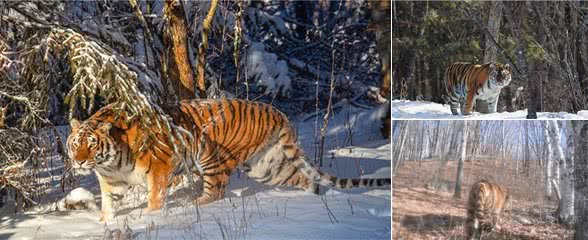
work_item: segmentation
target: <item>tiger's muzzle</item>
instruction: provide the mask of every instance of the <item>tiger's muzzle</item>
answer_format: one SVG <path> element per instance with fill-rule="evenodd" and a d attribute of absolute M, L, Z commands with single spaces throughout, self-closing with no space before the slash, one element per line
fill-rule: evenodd
<path fill-rule="evenodd" d="M 78 169 L 92 169 L 96 166 L 95 161 L 91 160 L 73 160 L 72 163 L 72 167 Z"/>

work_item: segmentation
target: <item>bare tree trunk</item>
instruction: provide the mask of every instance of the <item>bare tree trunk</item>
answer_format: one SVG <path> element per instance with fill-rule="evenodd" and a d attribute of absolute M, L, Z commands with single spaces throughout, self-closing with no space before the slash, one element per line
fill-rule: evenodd
<path fill-rule="evenodd" d="M 197 86 L 199 93 L 200 98 L 206 98 L 205 73 L 205 62 L 206 50 L 208 47 L 208 35 L 210 31 L 212 24 L 213 17 L 214 17 L 219 0 L 212 0 L 209 11 L 206 17 L 203 22 L 202 33 L 202 43 L 199 47 L 198 54 L 198 62 L 197 66 L 198 82 Z"/>
<path fill-rule="evenodd" d="M 439 134 L 440 128 L 440 122 L 442 121 L 435 121 L 435 126 L 433 130 L 433 134 L 432 139 L 430 143 L 431 144 L 430 151 L 430 158 L 432 158 L 436 157 L 436 152 L 438 145 Z"/>
<path fill-rule="evenodd" d="M 556 159 L 559 163 L 559 169 L 560 173 L 559 186 L 561 194 L 558 217 L 560 223 L 569 225 L 574 222 L 574 201 L 575 197 L 574 188 L 574 177 L 573 173 L 574 161 L 574 153 L 576 141 L 572 123 L 577 121 L 571 121 L 567 123 L 567 134 L 569 135 L 567 145 L 571 151 L 571 152 L 565 154 L 561 144 L 556 145 L 555 152 Z M 560 140 L 559 126 L 555 121 L 551 121 L 552 126 L 550 130 L 554 131 L 553 136 L 555 136 L 554 142 L 559 142 Z"/>
<path fill-rule="evenodd" d="M 410 50 L 408 64 L 408 77 L 407 81 L 408 83 L 408 99 L 413 101 L 416 100 L 415 92 L 416 78 L 415 74 L 416 68 L 416 64 L 417 58 L 416 53 L 414 50 Z"/>
<path fill-rule="evenodd" d="M 529 131 L 528 122 L 524 122 L 523 127 L 524 125 L 525 142 L 524 149 L 524 153 L 523 166 L 526 176 L 529 176 L 530 172 L 530 152 Z"/>
<path fill-rule="evenodd" d="M 164 13 L 166 21 L 163 37 L 163 43 L 167 62 L 163 64 L 168 64 L 167 78 L 176 92 L 175 93 L 181 100 L 186 99 L 191 99 L 195 98 L 194 85 L 194 75 L 192 65 L 190 62 L 189 53 L 189 47 L 187 39 L 187 27 L 183 5 L 180 0 L 165 0 L 164 9 Z"/>
<path fill-rule="evenodd" d="M 516 43 L 515 55 L 517 64 L 520 71 L 520 79 L 523 81 L 527 81 L 527 84 L 530 91 L 529 96 L 531 99 L 531 94 L 536 94 L 536 83 L 530 81 L 528 77 L 528 71 L 526 59 L 525 54 L 527 47 L 525 36 L 525 31 L 526 27 L 525 24 L 527 13 L 527 2 L 512 2 L 509 4 L 513 7 L 506 7 L 505 10 L 509 17 L 510 21 L 509 21 L 512 33 Z M 528 104 L 528 112 L 527 119 L 535 119 L 537 118 L 535 106 L 534 104 Z"/>
<path fill-rule="evenodd" d="M 368 5 L 370 9 L 370 23 L 376 30 L 376 48 L 380 58 L 382 79 L 380 90 L 380 95 L 386 98 L 390 98 L 391 92 L 390 86 L 391 86 L 391 45 L 391 20 L 390 16 L 391 10 L 391 5 L 389 0 L 380 0 L 376 1 L 368 1 Z"/>
<path fill-rule="evenodd" d="M 576 152 L 575 164 L 574 168 L 575 172 L 575 190 L 576 194 L 575 203 L 575 213 L 577 220 L 575 226 L 576 233 L 574 238 L 577 240 L 581 240 L 588 239 L 588 165 L 588 126 L 585 121 L 573 121 L 576 123 L 574 127 L 577 142 L 575 146 L 577 147 Z"/>
<path fill-rule="evenodd" d="M 492 6 L 490 6 L 490 13 L 487 26 L 488 32 L 486 31 L 485 40 L 484 63 L 493 62 L 497 61 L 497 56 L 498 52 L 497 47 L 493 39 L 498 41 L 499 33 L 502 17 L 502 1 L 493 1 L 488 3 Z"/>
<path fill-rule="evenodd" d="M 394 166 L 393 172 L 399 166 L 400 162 L 400 157 L 403 152 L 404 147 L 405 145 L 406 139 L 408 135 L 407 131 L 409 130 L 408 121 L 396 121 L 396 124 L 399 124 L 400 133 L 398 133 L 398 138 L 396 138 L 397 140 L 394 145 L 397 146 L 394 152 L 394 155 L 392 159 Z"/>
<path fill-rule="evenodd" d="M 587 37 L 587 31 L 586 26 L 581 26 L 587 22 L 583 21 L 588 18 L 583 14 L 579 14 L 578 10 L 580 9 L 579 2 L 573 1 L 569 3 L 570 13 L 570 24 L 572 28 L 572 33 L 574 37 L 575 49 L 573 52 L 577 53 L 576 58 L 576 69 L 578 73 L 578 78 L 582 89 L 586 89 L 588 82 L 587 76 L 588 66 L 588 58 Z"/>
<path fill-rule="evenodd" d="M 543 102 L 543 82 L 547 79 L 548 71 L 548 66 L 544 58 L 543 60 L 538 60 L 535 64 L 535 70 L 536 74 L 532 77 L 536 78 L 537 84 L 534 90 L 529 92 L 529 97 L 534 99 L 529 99 L 528 105 L 534 104 L 534 106 L 530 106 L 536 110 L 536 111 L 540 112 L 544 111 Z M 546 39 L 546 33 L 542 27 L 537 30 L 537 39 L 540 45 L 545 45 Z M 547 8 L 547 2 L 543 1 L 543 2 L 532 3 L 538 5 L 537 8 L 540 12 L 535 11 L 538 17 L 542 17 L 541 13 Z"/>
<path fill-rule="evenodd" d="M 551 199 L 553 194 L 552 181 L 552 158 L 553 154 L 552 145 L 556 144 L 560 144 L 552 140 L 556 138 L 553 135 L 549 134 L 555 132 L 550 130 L 549 122 L 545 121 L 542 122 L 544 131 L 546 145 L 547 147 L 547 151 L 546 162 L 544 170 L 545 184 L 545 196 L 549 199 Z"/>
<path fill-rule="evenodd" d="M 463 126 L 461 144 L 461 151 L 458 163 L 457 175 L 456 179 L 454 197 L 457 198 L 461 198 L 461 187 L 463 175 L 463 167 L 466 156 L 468 131 L 467 124 L 467 122 L 469 121 L 465 120 L 463 122 Z"/>
<path fill-rule="evenodd" d="M 505 130 L 504 126 L 506 121 L 501 121 L 501 137 L 502 135 L 501 143 L 502 161 L 502 167 L 505 167 L 505 163 L 506 157 L 505 158 L 506 153 L 505 144 L 506 143 Z"/>
<path fill-rule="evenodd" d="M 487 28 L 488 30 L 485 34 L 485 38 L 484 63 L 492 62 L 496 62 L 497 58 L 498 52 L 497 46 L 494 41 L 498 41 L 499 33 L 502 17 L 502 7 L 503 5 L 501 1 L 493 1 L 486 3 L 490 5 L 490 14 L 488 20 Z M 488 112 L 488 104 L 486 101 L 478 100 L 476 102 L 476 109 L 481 112 Z"/>

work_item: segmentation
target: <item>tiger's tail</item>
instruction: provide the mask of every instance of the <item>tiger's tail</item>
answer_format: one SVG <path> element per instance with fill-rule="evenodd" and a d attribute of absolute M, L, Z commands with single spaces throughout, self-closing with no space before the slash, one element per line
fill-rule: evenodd
<path fill-rule="evenodd" d="M 312 182 L 319 185 L 330 188 L 335 189 L 369 188 L 380 188 L 392 185 L 391 184 L 391 178 L 340 178 L 333 176 L 318 169 L 310 164 L 307 158 L 303 152 L 300 149 L 297 154 L 297 157 L 294 161 L 295 166 Z M 312 187 L 306 190 L 313 191 Z"/>

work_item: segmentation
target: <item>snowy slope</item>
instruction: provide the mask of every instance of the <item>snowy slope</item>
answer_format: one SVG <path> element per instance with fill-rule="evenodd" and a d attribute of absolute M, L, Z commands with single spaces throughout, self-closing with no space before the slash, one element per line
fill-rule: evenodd
<path fill-rule="evenodd" d="M 166 208 L 158 213 L 146 213 L 142 210 L 146 207 L 145 190 L 143 186 L 134 187 L 126 197 L 117 217 L 107 225 L 98 223 L 98 212 L 87 210 L 52 212 L 44 212 L 52 203 L 45 203 L 44 211 L 31 211 L 14 216 L 6 209 L 0 210 L 0 239 L 102 239 L 106 229 L 111 230 L 120 229 L 124 232 L 125 226 L 129 226 L 135 239 L 391 239 L 391 190 L 387 189 L 364 190 L 360 189 L 342 192 L 330 190 L 321 196 L 290 188 L 269 186 L 256 183 L 242 174 L 233 174 L 225 199 L 196 209 L 187 195 L 193 194 L 193 190 L 188 186 L 174 190 L 168 199 Z M 326 152 L 322 169 L 340 177 L 390 177 L 390 142 L 379 137 L 379 119 L 384 112 L 382 108 L 367 110 L 347 108 L 340 112 L 332 119 L 327 132 L 326 149 L 332 150 Z M 315 148 L 315 119 L 295 122 L 301 143 L 310 159 L 313 159 Z M 99 191 L 94 174 L 81 178 L 81 185 L 93 192 L 99 202 Z M 58 201 L 57 184 L 54 180 L 54 193 L 48 195 L 56 195 L 54 201 Z M 318 117 L 319 126 L 322 121 L 322 116 Z M 348 146 L 351 141 L 356 146 Z"/>
<path fill-rule="evenodd" d="M 501 119 L 526 119 L 527 113 L 526 109 L 513 112 L 507 112 L 487 114 L 482 114 L 475 111 L 472 115 L 464 116 L 453 116 L 450 109 L 449 105 L 435 103 L 431 102 L 422 101 L 392 100 L 392 118 L 397 119 L 488 119 L 492 120 Z M 537 113 L 539 119 L 588 119 L 588 110 L 583 110 L 575 114 L 564 112 L 543 112 Z"/>

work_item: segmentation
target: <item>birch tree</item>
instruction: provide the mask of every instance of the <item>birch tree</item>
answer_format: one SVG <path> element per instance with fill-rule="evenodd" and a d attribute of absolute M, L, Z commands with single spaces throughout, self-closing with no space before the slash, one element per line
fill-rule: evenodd
<path fill-rule="evenodd" d="M 552 131 L 551 135 L 554 136 L 555 147 L 555 156 L 559 166 L 560 175 L 559 186 L 561 198 L 560 201 L 558 217 L 560 223 L 567 224 L 571 224 L 574 219 L 574 201 L 575 195 L 573 186 L 574 182 L 573 170 L 574 152 L 573 154 L 574 147 L 567 148 L 573 151 L 569 153 L 567 158 L 565 157 L 563 147 L 562 149 L 561 142 L 560 130 L 556 121 L 550 121 L 551 125 L 550 130 Z M 569 146 L 574 146 L 575 143 L 574 136 L 569 136 L 566 145 Z M 572 127 L 568 122 L 568 134 L 574 134 Z"/>
<path fill-rule="evenodd" d="M 461 198 L 461 184 L 463 176 L 463 165 L 466 157 L 467 143 L 468 130 L 467 127 L 467 120 L 463 120 L 463 126 L 461 144 L 461 149 L 459 158 L 458 163 L 456 182 L 454 196 L 456 198 Z"/>
<path fill-rule="evenodd" d="M 403 151 L 407 136 L 407 132 L 409 129 L 408 125 L 408 121 L 395 121 L 394 126 L 398 126 L 399 132 L 397 135 L 396 141 L 392 141 L 395 142 L 394 146 L 394 155 L 392 159 L 394 167 L 393 170 L 396 169 L 399 165 L 400 161 L 400 157 L 403 152 Z"/>
<path fill-rule="evenodd" d="M 543 121 L 544 129 L 544 133 L 547 149 L 547 153 L 544 171 L 545 185 L 545 194 L 548 199 L 551 199 L 553 194 L 552 182 L 553 180 L 552 175 L 553 167 L 553 163 L 552 159 L 553 153 L 552 145 L 560 144 L 551 140 L 556 138 L 552 134 L 555 132 L 551 131 L 550 133 L 550 123 L 546 121 Z"/>

